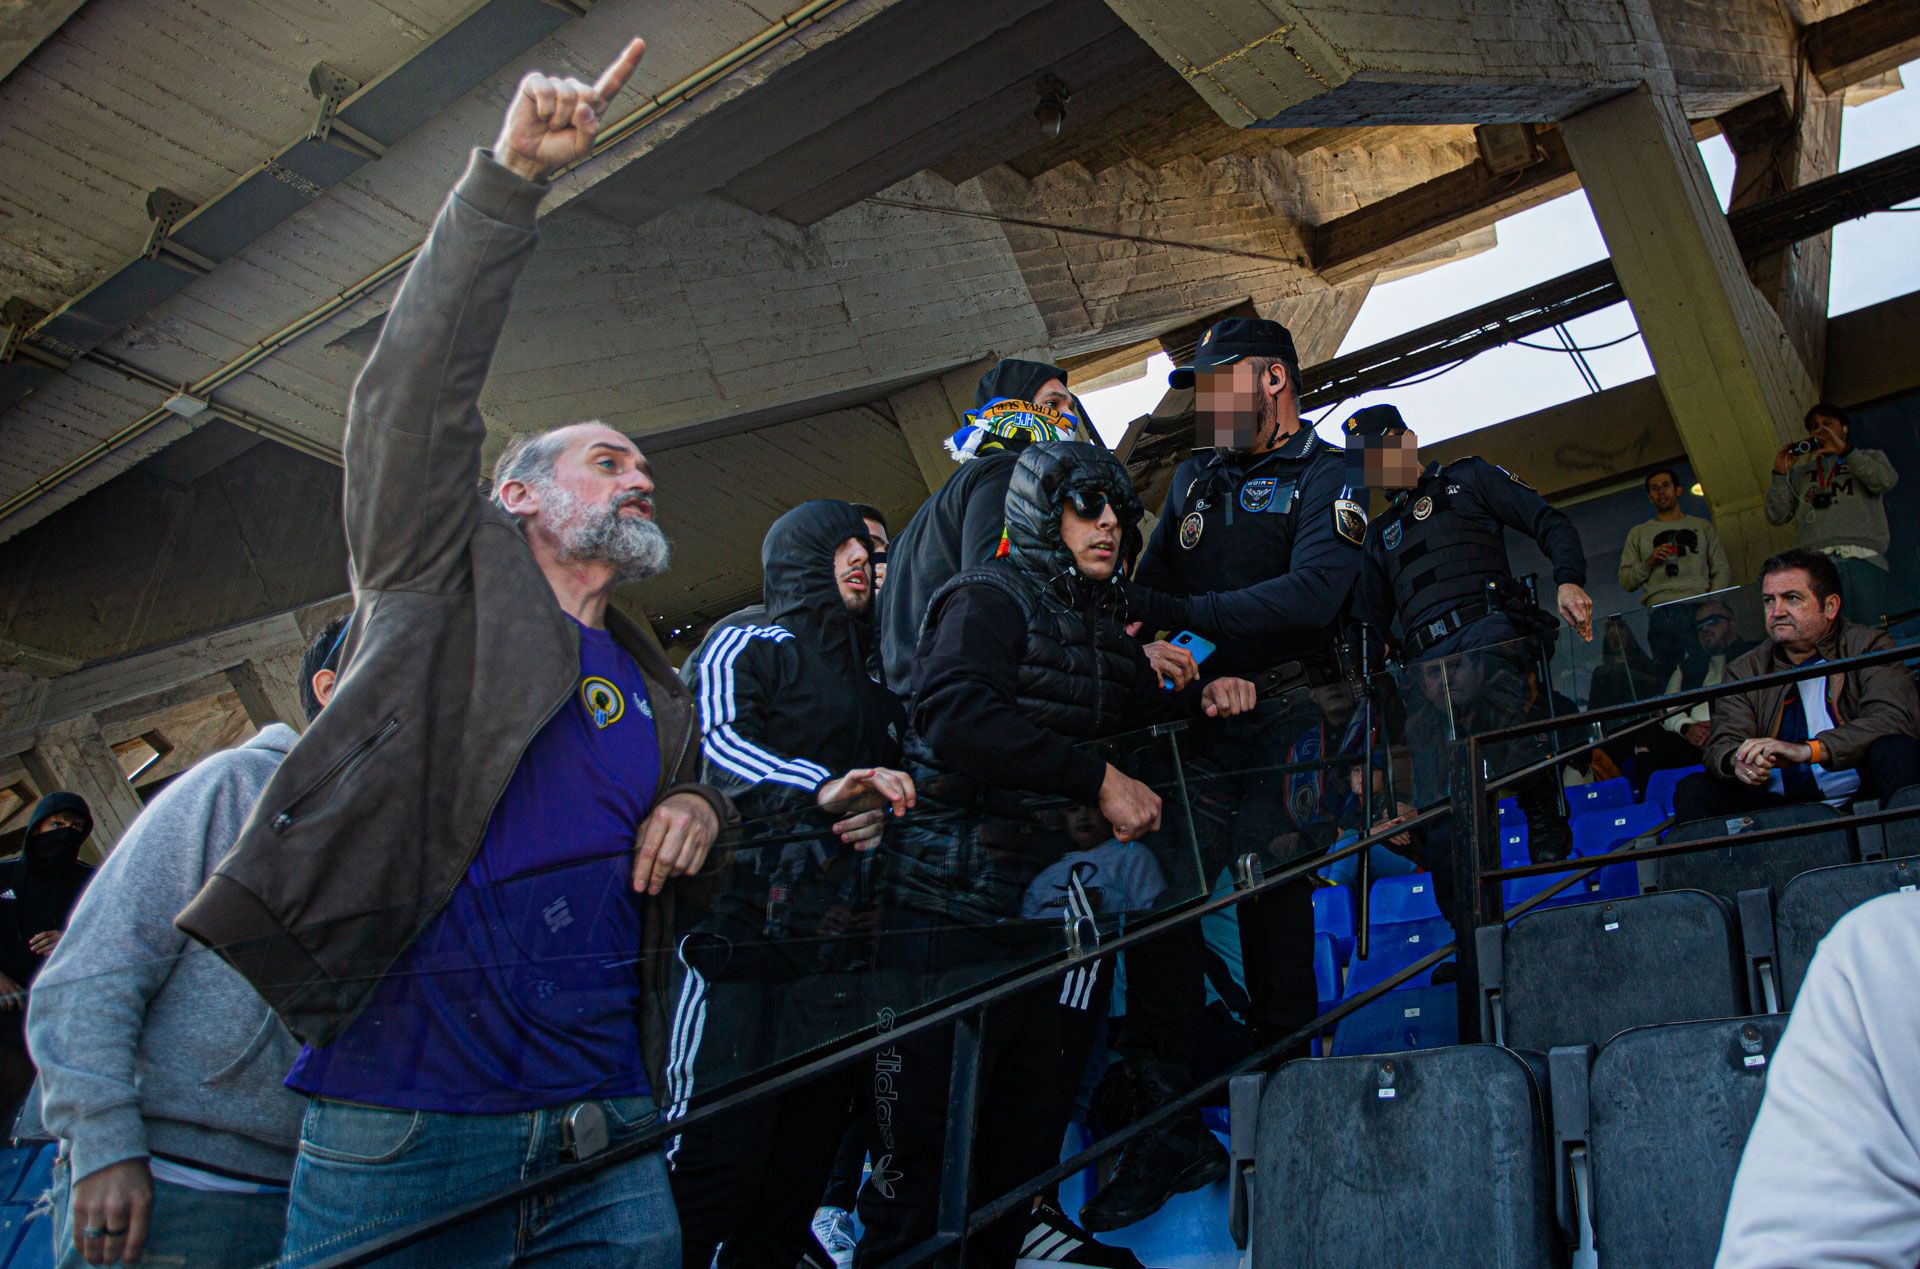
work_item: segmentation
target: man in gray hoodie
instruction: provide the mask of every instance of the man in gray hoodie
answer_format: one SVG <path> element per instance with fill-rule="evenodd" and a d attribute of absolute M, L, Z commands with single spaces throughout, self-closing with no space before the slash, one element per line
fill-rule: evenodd
<path fill-rule="evenodd" d="M 61 1267 L 134 1263 L 143 1255 L 213 1269 L 268 1264 L 278 1255 L 286 1220 L 287 1194 L 306 1100 L 281 1083 L 299 1048 L 256 991 L 221 958 L 192 946 L 172 920 L 231 847 L 265 784 L 298 738 L 292 727 L 273 723 L 244 745 L 209 756 L 174 782 L 136 819 L 83 897 L 31 997 L 28 1040 L 40 1070 L 43 1124 L 62 1143 L 53 1183 L 54 1246 Z M 310 721 L 330 697 L 347 617 L 322 627 L 303 661 L 303 696 Z"/>

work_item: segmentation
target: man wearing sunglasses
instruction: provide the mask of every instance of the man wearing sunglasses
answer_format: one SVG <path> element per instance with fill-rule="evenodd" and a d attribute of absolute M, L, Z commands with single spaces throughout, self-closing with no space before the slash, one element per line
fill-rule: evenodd
<path fill-rule="evenodd" d="M 911 665 L 914 690 L 906 752 L 918 804 L 881 860 L 886 870 L 886 963 L 899 998 L 879 998 L 883 1027 L 893 1011 L 922 1006 L 991 977 L 1059 956 L 1060 923 L 1019 919 L 1030 884 L 1072 844 L 1047 826 L 1060 801 L 1100 808 L 1120 842 L 1135 842 L 1160 825 L 1158 794 L 1086 744 L 1183 712 L 1230 716 L 1253 706 L 1253 684 L 1231 676 L 1169 693 L 1126 628 L 1127 615 L 1117 577 L 1121 561 L 1132 555 L 1143 510 L 1123 465 L 1095 444 L 1061 442 L 1030 445 L 1015 460 L 1002 512 L 1006 555 L 960 573 L 933 596 Z M 1086 1062 L 1062 1028 L 1062 983 L 1055 980 L 996 1006 L 986 1025 L 973 1192 L 995 1195 L 1057 1162 L 1064 1120 L 1058 1113 L 1061 1073 Z M 864 1236 L 855 1265 L 886 1263 L 933 1233 L 947 1109 L 949 1041 L 930 1032 L 875 1055 L 874 1177 L 859 1199 Z M 1025 1246 L 1047 1244 L 1049 1260 L 1092 1265 L 1138 1265 L 1129 1254 L 1090 1240 L 1055 1209 L 1046 1204 L 991 1224 L 977 1236 L 985 1263 L 1011 1263 Z"/>
<path fill-rule="evenodd" d="M 1163 516 L 1135 574 L 1129 602 L 1151 631 L 1193 631 L 1216 643 L 1205 675 L 1282 675 L 1304 686 L 1342 679 L 1332 648 L 1359 573 L 1366 522 L 1363 493 L 1347 474 L 1343 449 L 1321 442 L 1298 415 L 1298 358 L 1290 332 L 1278 322 L 1233 317 L 1216 323 L 1203 335 L 1191 364 L 1172 371 L 1170 385 L 1196 390 L 1197 451 L 1175 471 Z M 1137 1118 L 1184 1092 L 1192 1080 L 1193 1040 L 1205 1002 L 1203 937 L 1191 924 L 1127 953 L 1128 1020 L 1115 1046 L 1126 1060 L 1114 1076 L 1117 1102 Z M 1221 770 L 1209 794 L 1234 811 L 1225 830 L 1203 834 L 1207 888 L 1227 861 L 1255 852 L 1268 867 L 1284 862 L 1293 845 L 1284 778 L 1241 775 L 1286 763 L 1293 741 L 1321 717 L 1301 694 L 1262 700 L 1255 711 L 1191 740 L 1211 750 L 1190 755 Z M 1310 881 L 1303 880 L 1239 908 L 1240 939 L 1255 1028 L 1272 1039 L 1285 1035 L 1317 1013 Z M 1194 1113 L 1166 1131 L 1141 1137 L 1125 1149 L 1112 1179 L 1085 1207 L 1081 1220 L 1093 1231 L 1121 1228 L 1153 1214 L 1175 1193 L 1208 1185 L 1226 1173 L 1228 1157 Z M 1168 841 L 1162 863 L 1170 877 L 1192 877 L 1191 851 Z"/>

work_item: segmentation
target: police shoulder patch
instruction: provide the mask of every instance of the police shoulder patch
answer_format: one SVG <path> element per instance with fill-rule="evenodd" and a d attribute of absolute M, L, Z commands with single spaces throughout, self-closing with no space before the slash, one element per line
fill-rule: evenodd
<path fill-rule="evenodd" d="M 1403 524 L 1400 520 L 1396 519 L 1385 526 L 1382 535 L 1382 541 L 1386 550 L 1391 551 L 1397 548 L 1403 537 Z"/>
<path fill-rule="evenodd" d="M 1335 501 L 1333 507 L 1334 526 L 1338 535 L 1356 545 L 1363 544 L 1367 526 L 1367 517 L 1365 511 L 1357 501 L 1343 498 Z"/>

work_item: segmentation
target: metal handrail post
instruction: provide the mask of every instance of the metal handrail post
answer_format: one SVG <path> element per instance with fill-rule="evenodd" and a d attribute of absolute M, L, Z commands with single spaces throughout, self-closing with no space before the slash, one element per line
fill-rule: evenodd
<path fill-rule="evenodd" d="M 971 1203 L 972 1154 L 976 1137 L 985 1010 L 968 1012 L 954 1022 L 947 1119 L 936 1222 L 937 1237 L 953 1240 L 935 1257 L 934 1263 L 959 1269 L 965 1264 Z"/>
<path fill-rule="evenodd" d="M 1468 737 L 1453 743 L 1449 788 L 1452 801 L 1451 843 L 1454 941 L 1457 970 L 1457 1008 L 1462 1044 L 1482 1039 L 1478 1001 L 1480 984 L 1475 931 L 1483 924 L 1500 919 L 1501 910 L 1498 883 L 1483 881 L 1490 864 L 1497 865 L 1497 856 L 1488 861 L 1488 848 L 1497 848 L 1496 835 L 1490 828 L 1482 747 L 1476 738 Z"/>

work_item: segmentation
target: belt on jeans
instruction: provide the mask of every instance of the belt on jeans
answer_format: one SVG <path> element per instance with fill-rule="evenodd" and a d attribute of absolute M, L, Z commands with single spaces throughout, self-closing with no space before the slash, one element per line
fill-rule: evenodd
<path fill-rule="evenodd" d="M 1407 631 L 1403 646 L 1405 659 L 1417 657 L 1436 643 L 1484 617 L 1503 610 L 1484 600 L 1471 601 L 1433 620 L 1423 623 Z"/>

